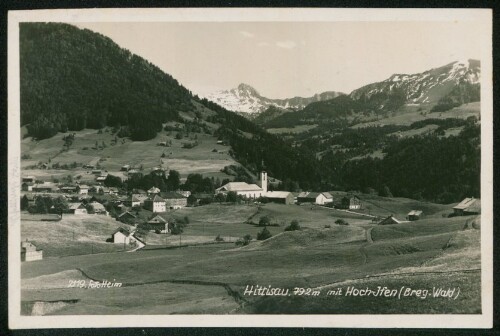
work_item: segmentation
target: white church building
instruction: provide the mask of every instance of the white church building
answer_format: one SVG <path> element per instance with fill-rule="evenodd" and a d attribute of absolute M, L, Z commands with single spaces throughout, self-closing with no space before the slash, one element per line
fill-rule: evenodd
<path fill-rule="evenodd" d="M 227 193 L 232 191 L 241 196 L 248 198 L 254 198 L 252 199 L 258 198 L 267 194 L 267 189 L 268 181 L 267 172 L 261 172 L 261 177 L 260 186 L 253 184 L 249 184 L 245 182 L 230 182 L 216 189 L 216 194 L 221 193 L 227 195 Z"/>

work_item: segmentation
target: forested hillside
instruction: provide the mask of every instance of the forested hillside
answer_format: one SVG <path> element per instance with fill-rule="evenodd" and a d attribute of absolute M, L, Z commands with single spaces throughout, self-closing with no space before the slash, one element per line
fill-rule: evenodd
<path fill-rule="evenodd" d="M 123 132 L 135 140 L 143 140 L 153 138 L 165 122 L 179 119 L 178 111 L 186 111 L 191 108 L 191 96 L 188 90 L 180 85 L 177 81 L 152 64 L 115 44 L 111 39 L 87 30 L 82 30 L 67 24 L 45 23 L 21 23 L 20 28 L 21 115 L 21 125 L 27 125 L 30 136 L 41 139 L 53 136 L 58 132 L 73 131 L 89 128 L 97 129 L 106 126 L 122 126 L 126 128 Z"/>

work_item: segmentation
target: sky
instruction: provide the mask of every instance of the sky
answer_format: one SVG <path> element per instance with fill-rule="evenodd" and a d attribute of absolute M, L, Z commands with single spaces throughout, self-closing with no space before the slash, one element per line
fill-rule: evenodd
<path fill-rule="evenodd" d="M 307 97 L 326 91 L 335 91 L 347 93 L 364 85 L 386 79 L 395 73 L 418 73 L 456 61 L 468 59 L 481 59 L 478 31 L 472 22 L 363 22 L 161 22 L 77 23 L 78 28 L 86 28 L 109 37 L 120 46 L 148 60 L 175 78 L 194 93 L 202 95 L 219 90 L 232 89 L 242 82 L 251 85 L 262 95 L 269 98 L 287 98 L 297 96 Z"/>

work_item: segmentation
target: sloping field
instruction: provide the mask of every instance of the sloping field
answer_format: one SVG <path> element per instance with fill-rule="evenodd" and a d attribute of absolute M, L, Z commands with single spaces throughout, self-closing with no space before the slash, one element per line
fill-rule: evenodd
<path fill-rule="evenodd" d="M 389 226 L 354 225 L 344 226 L 333 225 L 330 229 L 304 229 L 300 231 L 279 233 L 269 240 L 260 242 L 253 241 L 246 247 L 225 244 L 121 253 L 63 257 L 22 264 L 23 291 L 21 296 L 26 304 L 36 301 L 79 300 L 51 313 L 58 314 L 95 314 L 152 313 L 164 314 L 176 312 L 197 313 L 201 311 L 217 313 L 241 312 L 252 313 L 359 313 L 370 312 L 377 313 L 454 312 L 473 313 L 479 310 L 478 299 L 472 297 L 478 294 L 479 275 L 475 273 L 462 273 L 463 268 L 479 270 L 479 230 L 462 230 L 465 218 L 444 218 Z M 369 298 L 364 301 L 358 298 L 326 296 L 329 288 L 353 286 L 409 286 L 431 288 L 435 286 L 457 286 L 469 291 L 451 304 L 444 299 L 416 299 L 410 297 L 404 300 Z M 247 285 L 277 286 L 283 288 L 319 288 L 322 292 L 319 297 L 309 298 L 294 296 L 283 298 L 249 297 L 242 295 Z M 89 289 L 62 288 L 71 275 L 78 278 L 77 268 L 91 279 L 121 282 L 123 287 L 93 292 Z M 200 294 L 200 302 L 189 305 L 187 292 L 205 291 L 206 295 Z M 230 214 L 235 220 L 253 206 L 247 206 Z M 172 288 L 172 294 L 164 294 L 168 301 L 161 301 L 161 291 Z M 243 308 L 235 298 L 235 292 L 247 302 Z M 128 305 L 119 298 L 127 295 L 132 299 Z M 424 272 L 455 272 L 452 278 L 444 273 L 417 273 Z M 39 284 L 51 281 L 50 290 Z M 224 289 L 232 294 L 220 295 Z M 138 288 L 144 288 L 140 299 Z M 199 214 L 197 219 L 210 219 Z M 459 262 L 467 256 L 471 261 Z M 273 206 L 268 209 L 281 209 Z"/>
<path fill-rule="evenodd" d="M 469 217 L 454 217 L 452 218 L 436 218 L 419 220 L 414 222 L 407 222 L 396 225 L 379 225 L 372 230 L 372 238 L 374 241 L 391 239 L 408 238 L 418 236 L 432 235 L 461 230 L 465 225 Z"/>
<path fill-rule="evenodd" d="M 94 164 L 98 162 L 103 169 L 115 174 L 121 176 L 120 169 L 123 165 L 142 166 L 146 172 L 155 167 L 161 166 L 165 168 L 178 170 L 184 178 L 190 173 L 199 173 L 222 178 L 229 177 L 220 171 L 224 166 L 237 164 L 228 153 L 229 147 L 217 145 L 217 139 L 210 135 L 198 133 L 195 141 L 193 133 L 191 138 L 175 139 L 176 132 L 160 132 L 154 139 L 146 141 L 134 141 L 124 138 L 116 138 L 111 132 L 111 128 L 106 128 L 101 134 L 96 130 L 85 129 L 77 132 L 70 132 L 75 134 L 75 138 L 70 148 L 66 151 L 62 151 L 64 143 L 62 139 L 67 134 L 60 133 L 51 138 L 34 142 L 30 136 L 21 141 L 21 150 L 24 155 L 28 155 L 29 159 L 22 161 L 22 168 L 41 162 L 68 164 L 77 163 L 78 168 L 67 170 L 54 170 L 48 171 L 30 169 L 25 172 L 45 180 L 53 176 L 57 178 L 70 174 L 75 176 L 80 175 L 84 176 L 88 171 L 80 167 L 85 164 Z M 190 149 L 182 147 L 184 143 L 192 143 L 198 141 L 198 145 Z M 157 146 L 161 142 L 172 142 L 172 147 Z M 218 153 L 212 150 L 218 148 Z"/>
<path fill-rule="evenodd" d="M 112 232 L 120 227 L 130 228 L 129 226 L 119 222 L 109 216 L 97 215 L 73 215 L 65 214 L 60 221 L 55 222 L 28 220 L 21 220 L 21 236 L 22 240 L 28 240 L 34 242 L 38 249 L 44 249 L 44 257 L 50 257 L 108 252 L 121 251 L 124 247 L 120 244 L 106 243 L 106 239 L 111 237 Z"/>

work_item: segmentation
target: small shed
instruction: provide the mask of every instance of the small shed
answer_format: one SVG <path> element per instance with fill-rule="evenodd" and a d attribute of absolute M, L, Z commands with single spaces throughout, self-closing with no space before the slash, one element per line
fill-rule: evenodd
<path fill-rule="evenodd" d="M 128 230 L 124 228 L 120 227 L 112 233 L 112 239 L 113 243 L 125 244 L 129 244 L 135 242 L 135 238 L 134 237 L 129 230 Z"/>
<path fill-rule="evenodd" d="M 362 208 L 362 204 L 360 199 L 356 196 L 355 195 L 351 196 L 347 196 L 342 198 L 341 203 L 341 207 L 344 209 L 355 210 L 360 209 Z"/>
<path fill-rule="evenodd" d="M 407 215 L 407 219 L 410 221 L 414 221 L 418 220 L 422 217 L 423 213 L 423 211 L 421 210 L 411 210 Z"/>
<path fill-rule="evenodd" d="M 391 214 L 391 215 L 385 218 L 377 224 L 382 225 L 399 224 L 402 222 L 400 221 L 394 217 L 395 216 Z"/>

